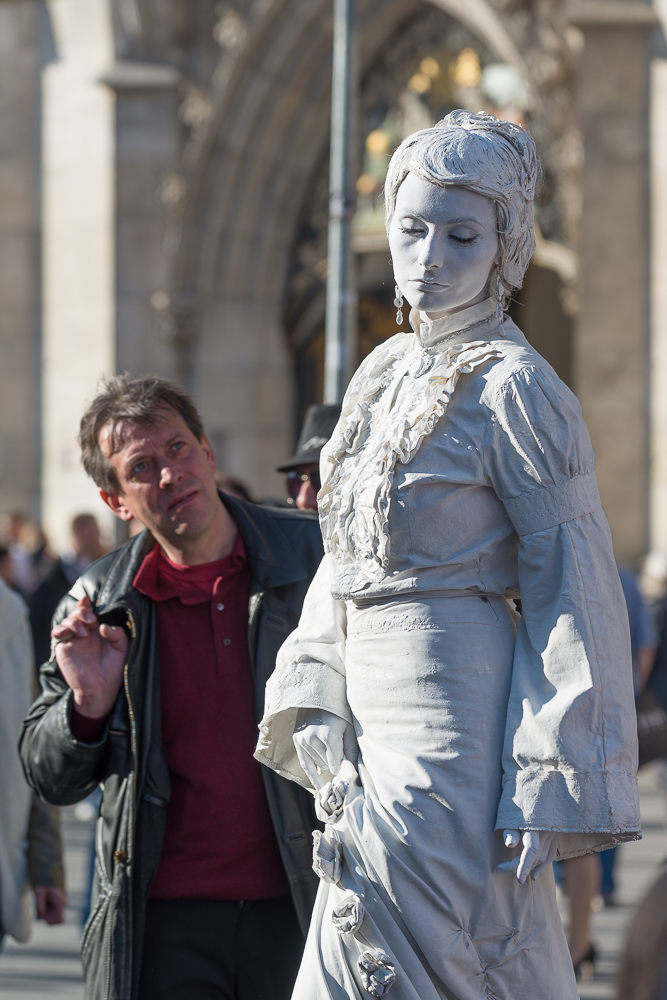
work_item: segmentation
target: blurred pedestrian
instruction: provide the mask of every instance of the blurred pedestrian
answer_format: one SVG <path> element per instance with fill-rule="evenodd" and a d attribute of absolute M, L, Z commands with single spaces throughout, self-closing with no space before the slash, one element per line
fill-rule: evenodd
<path fill-rule="evenodd" d="M 150 376 L 136 380 L 126 375 L 110 377 L 82 417 L 80 436 L 84 466 L 112 511 L 125 523 L 136 517 L 147 529 L 87 569 L 56 612 L 53 657 L 41 667 L 42 694 L 25 719 L 20 751 L 30 783 L 49 801 L 79 802 L 100 782 L 103 789 L 92 906 L 82 949 L 87 1000 L 245 997 L 290 1000 L 318 881 L 312 871 L 311 832 L 316 822 L 313 799 L 307 791 L 263 768 L 253 757 L 266 682 L 274 668 L 277 650 L 299 619 L 303 597 L 322 557 L 318 520 L 311 514 L 260 507 L 216 490 L 214 455 L 193 402 L 178 385 Z"/>
<path fill-rule="evenodd" d="M 11 558 L 13 586 L 25 598 L 31 595 L 48 572 L 54 560 L 49 548 L 45 534 L 39 526 L 32 523 L 21 513 L 17 511 L 0 517 L 0 544 L 8 550 Z"/>
<path fill-rule="evenodd" d="M 99 525 L 95 516 L 89 513 L 80 513 L 74 517 L 71 523 L 71 549 L 55 561 L 47 575 L 29 599 L 30 617 L 36 663 L 40 664 L 49 659 L 51 638 L 50 637 L 52 618 L 57 606 L 83 572 L 96 560 L 104 554 Z"/>
<path fill-rule="evenodd" d="M 34 695 L 34 671 L 27 608 L 21 597 L 0 580 L 0 760 L 3 764 L 0 768 L 0 942 L 7 933 L 20 942 L 27 941 L 30 931 L 29 888 L 33 887 L 37 917 L 51 924 L 63 923 L 66 898 L 64 891 L 62 860 L 57 811 L 37 799 L 26 784 L 16 744 L 20 725 Z"/>
<path fill-rule="evenodd" d="M 658 642 L 653 668 L 648 679 L 647 689 L 667 713 L 667 552 L 655 551 L 648 554 L 644 562 L 641 578 L 642 590 L 650 604 L 657 630 Z M 667 806 L 667 758 L 661 757 L 654 761 L 653 765 Z"/>
<path fill-rule="evenodd" d="M 658 642 L 658 635 L 655 621 L 647 604 L 642 595 L 635 574 L 625 569 L 619 569 L 619 574 L 628 612 L 629 619 L 635 688 L 636 694 L 642 693 L 647 684 L 654 664 Z"/>
<path fill-rule="evenodd" d="M 0 546 L 0 579 L 4 581 L 8 586 L 14 589 L 14 578 L 13 565 L 10 554 L 8 549 L 3 546 Z"/>
<path fill-rule="evenodd" d="M 640 590 L 636 575 L 627 569 L 618 569 L 627 608 L 630 628 L 635 693 L 637 698 L 647 686 L 654 664 L 658 642 L 657 628 L 649 607 Z M 614 874 L 620 848 L 615 847 L 600 854 L 601 878 L 600 894 L 606 906 L 616 906 L 616 890 Z"/>
<path fill-rule="evenodd" d="M 614 875 L 618 846 L 599 852 L 563 861 L 565 890 L 570 904 L 570 928 L 569 945 L 577 978 L 593 979 L 596 956 L 596 950 L 590 936 L 592 905 L 596 896 L 600 894 L 606 906 L 614 906 L 616 902 L 616 889 Z M 620 569 L 619 573 L 629 617 L 635 691 L 638 695 L 643 690 L 651 673 L 657 644 L 657 634 L 650 611 L 640 592 L 636 578 L 629 570 Z"/>
<path fill-rule="evenodd" d="M 321 487 L 319 468 L 320 452 L 331 436 L 341 412 L 341 405 L 313 405 L 308 408 L 298 441 L 295 453 L 292 457 L 278 466 L 276 471 L 286 473 L 288 503 L 302 510 L 317 510 L 317 495 Z"/>
<path fill-rule="evenodd" d="M 667 871 L 655 882 L 636 910 L 628 931 L 618 976 L 616 1000 L 667 1000 Z"/>

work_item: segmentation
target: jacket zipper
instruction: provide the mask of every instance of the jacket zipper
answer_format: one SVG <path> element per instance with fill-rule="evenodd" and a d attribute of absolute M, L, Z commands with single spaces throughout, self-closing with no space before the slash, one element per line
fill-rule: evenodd
<path fill-rule="evenodd" d="M 131 749 L 134 764 L 133 785 L 132 846 L 129 859 L 133 862 L 134 840 L 134 828 L 136 821 L 136 791 L 138 762 L 137 745 L 136 720 L 130 691 L 129 678 L 129 664 L 132 647 L 130 645 L 123 673 L 123 685 L 127 701 L 130 721 Z M 121 604 L 113 608 L 106 609 L 107 611 L 121 609 L 125 612 L 133 643 L 137 637 L 137 628 L 133 613 L 130 609 Z M 109 951 L 106 961 L 106 996 L 110 997 L 111 967 L 111 955 Z M 130 884 L 129 913 L 132 914 L 132 893 Z M 130 929 L 130 952 L 132 934 Z"/>
<path fill-rule="evenodd" d="M 258 614 L 265 595 L 264 591 L 258 591 L 250 596 L 250 615 L 248 625 L 248 647 L 253 678 L 256 676 L 255 647 L 254 642 L 257 628 Z"/>

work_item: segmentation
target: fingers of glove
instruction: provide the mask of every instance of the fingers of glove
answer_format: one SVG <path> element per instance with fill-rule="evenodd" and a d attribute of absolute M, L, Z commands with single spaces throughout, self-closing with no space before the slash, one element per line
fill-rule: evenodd
<path fill-rule="evenodd" d="M 531 840 L 527 840 L 525 833 L 523 840 L 524 845 L 517 870 L 517 879 L 522 885 L 536 865 L 542 861 L 540 846 L 539 841 Z"/>
<path fill-rule="evenodd" d="M 313 760 L 309 753 L 307 752 L 306 747 L 294 740 L 298 760 L 304 772 L 312 785 L 315 789 L 319 789 L 322 785 L 323 781 Z"/>
<path fill-rule="evenodd" d="M 521 859 L 521 855 L 496 867 L 496 874 L 511 874 L 517 871 L 518 866 Z"/>
<path fill-rule="evenodd" d="M 503 830 L 503 838 L 505 846 L 510 849 L 518 846 L 521 840 L 521 836 L 519 830 Z"/>
<path fill-rule="evenodd" d="M 345 730 L 343 737 L 343 749 L 344 757 L 356 765 L 359 754 L 359 750 L 355 731 L 353 725 L 347 724 Z"/>
<path fill-rule="evenodd" d="M 344 752 L 343 748 L 344 742 L 342 732 L 330 729 L 325 743 L 326 767 L 329 772 L 333 775 L 338 774 L 341 765 L 344 758 Z"/>
<path fill-rule="evenodd" d="M 531 877 L 535 881 L 545 870 L 551 866 L 556 856 L 558 848 L 558 833 L 551 836 L 544 834 L 544 859 L 539 861 L 532 870 Z"/>
<path fill-rule="evenodd" d="M 311 728 L 294 737 L 295 745 L 302 747 L 304 751 L 315 765 L 317 767 L 321 769 L 327 769 L 327 746 L 325 742 L 319 734 L 317 729 Z"/>

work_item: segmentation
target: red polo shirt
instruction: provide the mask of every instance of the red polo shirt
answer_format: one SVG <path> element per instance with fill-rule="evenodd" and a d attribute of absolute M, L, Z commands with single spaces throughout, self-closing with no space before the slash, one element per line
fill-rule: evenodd
<path fill-rule="evenodd" d="M 225 559 L 199 566 L 183 566 L 171 563 L 157 544 L 143 561 L 133 585 L 155 602 L 162 706 L 162 738 L 171 780 L 171 798 L 168 806 L 164 846 L 150 898 L 242 900 L 261 899 L 288 895 L 289 891 L 265 795 L 259 763 L 252 757 L 257 737 L 252 680 L 247 638 L 250 574 L 241 537 L 238 533 L 234 549 Z"/>

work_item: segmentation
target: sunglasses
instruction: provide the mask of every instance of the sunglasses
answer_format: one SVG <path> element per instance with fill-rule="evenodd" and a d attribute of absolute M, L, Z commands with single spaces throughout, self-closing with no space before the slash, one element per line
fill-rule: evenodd
<path fill-rule="evenodd" d="M 311 473 L 299 473 L 293 470 L 287 473 L 286 478 L 287 490 L 289 495 L 292 500 L 296 500 L 304 483 L 310 482 L 315 492 L 319 492 L 321 486 L 320 471 L 315 471 Z"/>

